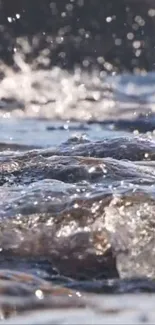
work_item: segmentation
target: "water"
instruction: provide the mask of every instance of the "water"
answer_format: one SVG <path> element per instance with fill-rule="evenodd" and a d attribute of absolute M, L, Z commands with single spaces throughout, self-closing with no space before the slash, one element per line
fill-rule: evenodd
<path fill-rule="evenodd" d="M 7 67 L 0 90 L 0 231 L 0 315 L 2 324 L 11 324 L 15 321 L 23 324 L 38 323 L 38 314 L 44 324 L 53 323 L 66 324 L 75 323 L 77 318 L 80 323 L 88 323 L 87 312 L 91 315 L 93 323 L 102 323 L 104 316 L 105 322 L 125 322 L 128 320 L 139 323 L 154 321 L 154 296 L 148 295 L 155 292 L 154 280 L 155 276 L 154 224 L 155 210 L 155 108 L 154 103 L 155 77 L 154 73 L 136 76 L 130 75 L 120 75 L 109 77 L 97 71 L 86 73 L 79 69 L 69 73 L 59 68 L 35 71 L 18 57 L 21 71 L 16 73 Z M 19 314 L 21 318 L 16 318 Z"/>

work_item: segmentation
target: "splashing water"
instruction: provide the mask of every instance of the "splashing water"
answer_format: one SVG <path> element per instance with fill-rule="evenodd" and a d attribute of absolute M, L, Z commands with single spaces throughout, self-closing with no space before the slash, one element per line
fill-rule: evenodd
<path fill-rule="evenodd" d="M 94 69 L 89 73 L 78 67 L 69 72 L 58 67 L 47 69 L 36 69 L 35 64 L 27 64 L 19 52 L 15 51 L 14 60 L 18 68 L 16 72 L 3 64 L 0 69 L 3 73 L 0 90 L 0 269 L 0 316 L 2 324 L 24 323 L 22 324 L 55 323 L 88 323 L 88 313 L 94 323 L 113 322 L 124 323 L 128 320 L 138 323 L 154 321 L 153 297 L 147 293 L 155 293 L 154 279 L 155 275 L 154 225 L 155 197 L 155 96 L 155 74 L 142 71 L 140 75 L 123 74 L 108 76 L 105 72 Z M 111 21 L 108 15 L 107 24 Z"/>

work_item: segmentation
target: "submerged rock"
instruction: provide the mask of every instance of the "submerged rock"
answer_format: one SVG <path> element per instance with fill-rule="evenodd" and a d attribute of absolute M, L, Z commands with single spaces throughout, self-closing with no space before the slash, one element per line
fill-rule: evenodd
<path fill-rule="evenodd" d="M 148 155 L 146 159 L 154 157 L 154 145 L 153 141 L 135 138 L 131 139 L 122 138 L 96 142 L 75 138 L 68 141 L 56 149 L 34 150 L 23 153 L 11 153 L 6 156 L 2 153 L 0 172 L 1 181 L 0 194 L 1 201 L 0 206 L 1 213 L 0 220 L 0 235 L 1 259 L 5 256 L 14 256 L 18 259 L 23 258 L 44 258 L 51 263 L 51 267 L 56 269 L 58 274 L 76 279 L 85 279 L 114 278 L 120 276 L 154 276 L 153 249 L 148 260 L 148 252 L 153 245 L 154 191 L 155 174 L 154 169 L 154 162 L 145 161 L 145 152 Z M 132 155 L 130 160 L 143 159 L 140 163 L 120 159 L 127 156 Z M 108 156 L 105 158 L 94 158 L 102 156 Z M 107 157 L 113 156 L 119 160 Z"/>
<path fill-rule="evenodd" d="M 148 258 L 148 252 L 154 243 L 153 239 L 154 197 L 154 181 L 155 177 L 153 163 L 145 161 L 139 162 L 131 162 L 109 158 L 96 158 L 72 156 L 72 147 L 69 156 L 56 156 L 49 150 L 32 151 L 28 153 L 22 153 L 18 155 L 13 154 L 2 159 L 1 164 L 1 177 L 4 181 L 0 191 L 1 202 L 0 237 L 1 256 L 11 256 L 31 258 L 44 258 L 51 262 L 52 267 L 56 269 L 59 274 L 76 279 L 108 278 L 138 276 L 154 276 L 153 249 Z M 137 146 L 137 143 L 142 144 L 142 153 L 150 141 L 132 142 L 124 140 L 124 151 Z M 90 147 L 90 142 L 83 144 L 74 144 L 74 151 L 81 146 Z M 104 147 L 102 141 L 93 147 L 100 152 Z M 149 146 L 151 151 L 154 146 Z"/>
<path fill-rule="evenodd" d="M 52 309 L 59 308 L 67 308 L 68 310 L 74 308 L 85 308 L 86 305 L 81 293 L 80 298 L 76 291 L 75 291 L 51 284 L 50 283 L 28 273 L 21 272 L 15 271 L 6 270 L 0 270 L 0 304 L 1 320 L 8 317 L 23 313 L 27 311 L 40 311 L 46 308 Z"/>
<path fill-rule="evenodd" d="M 51 283 L 49 290 L 49 295 L 39 302 L 34 298 L 34 284 L 29 283 L 29 279 L 16 274 L 17 270 L 25 270 L 26 274 L 30 273 L 39 276 L 40 280 L 35 290 L 42 290 L 42 283 L 43 279 L 74 289 L 78 294 L 83 291 L 103 293 L 148 292 L 154 292 L 153 280 L 155 276 L 154 253 L 154 222 L 155 200 L 154 141 L 143 138 L 122 138 L 104 139 L 100 141 L 91 141 L 83 137 L 74 137 L 57 147 L 24 151 L 2 151 L 0 155 L 0 251 L 0 263 L 1 269 L 0 276 L 10 276 L 6 268 L 12 270 L 10 283 L 6 282 L 0 285 L 0 294 L 2 292 L 2 302 L 6 302 L 3 295 L 24 295 L 31 298 L 27 303 L 26 296 L 22 302 L 15 300 L 15 307 L 18 312 L 39 308 L 51 307 Z M 55 306 L 68 306 L 68 297 L 62 302 L 61 298 L 52 301 Z M 6 308 L 11 308 L 9 301 Z M 56 292 L 63 290 L 59 287 Z M 4 303 L 2 303 L 2 310 L 4 310 Z M 17 281 L 13 281 L 17 275 Z M 83 299 L 79 303 L 83 305 Z M 68 296 L 71 291 L 67 291 Z"/>

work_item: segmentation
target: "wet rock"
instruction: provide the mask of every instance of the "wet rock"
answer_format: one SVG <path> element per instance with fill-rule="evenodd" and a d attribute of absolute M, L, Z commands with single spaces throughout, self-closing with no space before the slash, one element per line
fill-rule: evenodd
<path fill-rule="evenodd" d="M 122 278 L 136 276 L 143 276 L 154 277 L 154 249 L 153 251 L 154 243 L 154 196 L 150 197 L 148 192 L 148 197 L 141 191 L 135 191 L 135 192 L 122 197 L 111 201 L 110 205 L 105 208 L 105 221 L 106 229 L 110 231 L 111 235 L 112 245 L 116 253 L 117 257 L 117 267 L 119 271 L 119 274 Z"/>
<path fill-rule="evenodd" d="M 81 299 L 79 297 L 76 292 L 59 286 L 55 286 L 43 280 L 28 273 L 20 272 L 16 271 L 12 271 L 5 269 L 7 270 L 0 270 L 0 304 L 1 318 L 7 318 L 27 311 L 36 310 L 40 310 L 47 308 L 53 309 L 54 308 L 67 308 L 67 309 L 75 307 L 78 308 L 85 308 L 85 303 L 82 299 L 82 294 L 80 295 Z"/>
<path fill-rule="evenodd" d="M 59 274 L 69 277 L 83 280 L 90 278 L 110 278 L 117 277 L 118 275 L 115 264 L 115 258 L 111 250 L 106 231 L 101 231 L 93 221 L 94 216 L 91 211 L 83 207 L 83 208 L 78 211 L 65 211 L 56 215 L 48 213 L 43 214 L 31 214 L 19 217 L 19 214 L 11 218 L 6 219 L 1 226 L 0 245 L 2 250 L 1 253 L 1 257 L 6 256 L 13 256 L 17 258 L 17 260 L 21 257 L 37 259 L 43 258 L 49 260 L 52 267 L 56 269 Z M 93 215 L 89 218 L 88 213 Z"/>
<path fill-rule="evenodd" d="M 9 178 L 13 173 L 12 184 L 8 183 L 2 186 L 0 191 L 1 203 L 0 238 L 1 256 L 9 256 L 38 258 L 45 257 L 60 274 L 73 278 L 81 279 L 90 278 L 112 278 L 118 276 L 117 267 L 121 277 L 154 275 L 153 252 L 152 248 L 154 244 L 153 236 L 154 232 L 154 173 L 153 162 L 138 162 L 132 163 L 110 159 L 101 159 L 78 157 L 64 157 L 54 156 L 45 158 L 38 155 L 30 160 L 23 160 L 26 154 L 21 154 L 18 165 L 12 158 L 9 165 L 9 160 L 1 164 Z M 106 173 L 102 173 L 96 184 L 93 183 L 91 177 L 84 179 L 78 178 L 71 183 L 54 180 L 54 170 L 58 169 L 61 176 L 64 167 L 71 168 L 76 163 L 80 171 L 81 166 L 85 165 L 85 170 L 94 173 L 94 168 L 103 164 L 106 169 Z M 36 172 L 36 180 L 41 173 L 44 180 L 31 184 L 34 176 L 33 167 Z M 22 182 L 27 178 L 31 180 L 29 186 L 19 185 L 19 177 Z M 53 169 L 50 179 L 45 180 L 48 166 Z M 29 161 L 29 170 L 27 166 Z"/>
<path fill-rule="evenodd" d="M 93 159 L 94 158 L 108 158 L 110 157 L 117 160 L 122 160 L 135 161 L 147 161 L 154 160 L 155 154 L 155 145 L 154 140 L 143 137 L 128 137 L 106 138 L 102 140 L 96 141 L 91 141 L 84 137 L 78 136 L 70 138 L 64 143 L 57 147 L 53 148 L 34 150 L 28 151 L 24 153 L 17 152 L 17 153 L 10 152 L 10 154 L 6 155 L 1 155 L 0 159 L 5 163 L 1 167 L 1 172 L 9 172 L 14 173 L 23 168 L 29 167 L 29 163 L 36 165 L 38 161 L 38 168 L 42 168 L 45 164 L 48 171 L 48 163 L 55 164 L 55 168 L 61 169 L 61 158 L 64 164 L 63 165 L 70 169 L 70 165 L 77 167 L 78 163 L 81 167 L 86 165 L 90 166 L 94 164 L 95 166 L 99 164 L 105 160 Z M 116 163 L 121 164 L 121 161 Z M 71 160 L 71 164 L 70 164 L 69 160 Z M 112 158 L 110 161 L 112 162 Z"/>
<path fill-rule="evenodd" d="M 101 287 L 94 287 L 94 280 L 112 279 L 120 277 L 132 279 L 128 283 L 122 282 L 122 288 L 119 282 L 112 282 L 113 288 L 105 284 L 105 290 L 113 290 L 117 292 L 123 290 L 132 291 L 151 290 L 148 281 L 146 286 L 141 283 L 137 282 L 137 287 L 132 281 L 133 277 L 154 277 L 154 208 L 155 204 L 154 197 L 154 142 L 143 138 L 125 138 L 109 139 L 96 142 L 89 141 L 83 137 L 75 137 L 55 148 L 33 150 L 25 152 L 10 152 L 6 154 L 1 152 L 0 159 L 1 163 L 0 170 L 1 181 L 0 194 L 0 260 L 3 266 L 4 259 L 10 260 L 15 259 L 19 268 L 23 260 L 41 262 L 44 258 L 44 263 L 51 265 L 50 269 L 40 267 L 40 272 L 46 271 L 46 274 L 40 276 L 50 277 L 55 276 L 70 278 L 73 284 L 74 280 L 83 281 L 87 280 L 86 288 L 89 292 L 89 282 L 93 281 L 92 290 L 101 290 L 102 286 L 100 281 Z M 138 161 L 129 161 L 122 158 L 128 158 L 131 154 L 131 160 L 142 159 Z M 105 154 L 106 158 L 98 158 Z M 118 159 L 111 158 L 110 155 L 117 157 Z"/>
<path fill-rule="evenodd" d="M 102 158 L 109 157 L 119 160 L 128 160 L 132 161 L 149 160 L 154 160 L 154 154 L 155 146 L 154 141 L 146 138 L 136 137 L 128 138 L 130 137 L 107 138 L 103 140 L 95 141 L 90 141 L 82 137 L 78 137 L 69 138 L 69 140 L 58 147 L 54 149 L 47 149 L 40 151 L 35 151 L 30 153 L 30 157 L 34 157 L 39 154 L 44 157 L 49 157 L 54 155 L 59 156 L 59 155 L 68 156 L 94 157 L 98 158 Z"/>
<path fill-rule="evenodd" d="M 63 155 L 95 157 L 101 158 L 106 157 L 111 157 L 115 159 L 127 159 L 131 161 L 138 160 L 143 160 L 147 159 L 154 160 L 154 142 L 150 140 L 136 137 L 134 138 L 118 137 L 120 138 L 107 139 L 99 141 L 93 142 L 80 143 L 80 138 L 66 143 L 59 147 L 60 148 L 53 153 L 58 154 L 59 150 Z"/>
<path fill-rule="evenodd" d="M 100 294 L 119 294 L 136 293 L 136 294 L 141 292 L 150 293 L 154 293 L 155 291 L 155 284 L 154 280 L 146 278 L 140 278 L 136 277 L 138 278 L 133 278 L 127 279 L 129 278 L 121 279 L 100 280 L 92 281 L 86 281 L 82 282 L 80 281 L 68 282 L 65 286 L 73 289 L 80 290 L 80 292 L 86 292 Z"/>
<path fill-rule="evenodd" d="M 105 142 L 105 147 L 103 142 L 91 145 L 77 145 L 77 152 L 76 150 L 76 145 L 73 152 L 65 149 L 65 155 L 61 157 L 61 150 L 59 151 L 57 156 L 55 156 L 56 151 L 49 150 L 47 151 L 33 152 L 29 154 L 24 154 L 14 159 L 13 156 L 5 158 L 5 161 L 1 161 L 0 174 L 0 179 L 1 185 L 7 183 L 12 184 L 29 184 L 41 180 L 47 180 L 44 185 L 48 188 L 48 191 L 53 183 L 48 182 L 49 179 L 67 183 L 77 183 L 82 184 L 78 192 L 82 192 L 82 186 L 86 181 L 86 184 L 94 184 L 94 191 L 96 187 L 94 183 L 99 183 L 101 187 L 105 186 L 108 187 L 110 181 L 116 182 L 125 180 L 126 183 L 130 182 L 134 184 L 153 184 L 155 176 L 153 166 L 148 168 L 147 165 L 142 163 L 138 165 L 133 162 L 122 160 L 120 157 L 126 154 L 126 158 L 130 156 L 134 161 L 137 158 L 146 158 L 146 160 L 154 157 L 154 148 L 149 148 L 145 145 L 141 148 L 134 143 L 131 142 L 131 148 L 130 144 L 120 145 L 120 150 L 118 151 L 115 145 L 115 140 L 114 143 L 110 143 L 111 149 Z M 89 150 L 89 156 L 114 156 L 121 160 L 110 158 L 104 158 L 84 157 Z M 55 181 L 55 187 L 57 183 L 59 189 L 59 182 Z M 63 187 L 67 189 L 67 185 L 63 184 Z M 76 190 L 74 184 L 73 191 Z M 71 157 L 67 155 L 71 153 Z"/>
<path fill-rule="evenodd" d="M 36 183 L 25 191 L 24 187 L 2 187 L 1 196 L 3 199 L 1 206 L 1 212 L 0 235 L 1 258 L 13 256 L 17 258 L 36 258 L 37 260 L 43 257 L 51 263 L 51 267 L 55 268 L 60 275 L 83 280 L 88 278 L 92 279 L 121 277 L 146 276 L 150 274 L 154 276 L 153 252 L 152 247 L 154 244 L 153 236 L 154 232 L 154 197 L 149 196 L 154 188 L 146 185 L 133 186 L 120 182 L 116 189 L 116 185 L 108 192 L 104 187 L 94 194 L 94 188 L 87 184 L 82 186 L 80 191 L 80 185 L 63 185 L 62 182 L 51 181 Z"/>

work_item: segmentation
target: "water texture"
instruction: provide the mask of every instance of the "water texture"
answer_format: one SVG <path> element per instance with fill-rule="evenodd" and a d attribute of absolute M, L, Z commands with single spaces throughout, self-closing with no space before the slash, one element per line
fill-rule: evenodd
<path fill-rule="evenodd" d="M 75 322 L 75 318 L 79 316 L 79 322 L 85 321 L 85 309 L 93 309 L 92 318 L 96 324 L 103 321 L 103 315 L 107 321 L 112 322 L 118 311 L 115 316 L 99 307 L 105 299 L 109 299 L 109 310 L 120 308 L 118 321 L 125 321 L 129 307 L 122 305 L 113 308 L 113 299 L 117 302 L 119 296 L 108 297 L 104 294 L 136 294 L 135 299 L 139 300 L 146 294 L 155 292 L 154 280 L 155 276 L 154 253 L 155 170 L 154 109 L 154 73 L 141 76 L 122 75 L 114 77 L 104 77 L 96 71 L 90 75 L 79 70 L 69 73 L 57 68 L 47 71 L 34 71 L 21 60 L 22 70 L 18 73 L 13 73 L 9 68 L 1 83 L 0 162 L 0 293 L 1 319 L 10 317 L 10 322 L 14 321 L 13 315 L 26 315 L 18 322 L 29 323 L 29 319 L 34 319 L 33 323 L 37 322 L 37 313 L 34 317 L 31 312 L 43 309 L 51 310 L 46 313 L 48 320 L 43 317 L 45 323 L 52 322 Z M 132 305 L 133 313 L 129 314 L 131 321 L 142 323 L 143 319 L 149 322 L 153 314 L 147 306 L 143 312 L 136 301 L 136 305 Z M 95 299 L 99 299 L 99 304 L 96 308 Z M 57 315 L 56 308 L 60 309 L 61 313 Z M 65 313 L 66 309 L 70 310 L 67 317 Z M 130 304 L 130 296 L 125 297 Z"/>
<path fill-rule="evenodd" d="M 155 285 L 155 133 L 155 88 L 154 51 L 154 26 L 155 6 L 152 0 L 144 1 L 140 7 L 139 1 L 127 0 L 115 2 L 111 1 L 101 5 L 99 1 L 90 1 L 90 6 L 84 1 L 66 3 L 58 0 L 54 2 L 46 1 L 42 5 L 24 0 L 14 1 L 14 7 L 7 1 L 0 1 L 0 16 L 1 20 L 0 35 L 1 44 L 0 53 L 0 142 L 0 324 L 96 324 L 153 323 L 155 319 L 154 309 Z M 32 20 L 35 8 L 36 26 Z"/>

